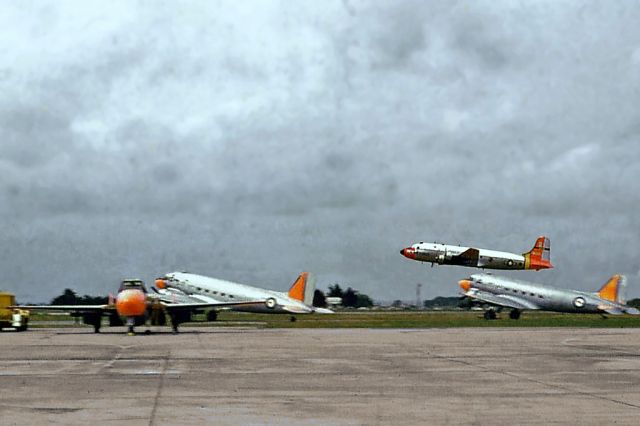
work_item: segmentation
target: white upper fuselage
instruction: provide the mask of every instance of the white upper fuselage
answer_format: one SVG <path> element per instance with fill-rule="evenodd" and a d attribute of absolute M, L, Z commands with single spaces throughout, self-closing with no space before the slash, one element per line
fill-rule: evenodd
<path fill-rule="evenodd" d="M 265 303 L 232 308 L 233 310 L 249 312 L 266 313 L 291 313 L 295 314 L 312 313 L 314 309 L 297 300 L 290 297 L 285 293 L 255 287 L 247 285 L 189 273 L 176 272 L 164 275 L 168 289 L 176 289 L 194 299 L 209 302 L 239 302 L 261 300 L 275 300 L 275 307 L 269 308 Z"/>

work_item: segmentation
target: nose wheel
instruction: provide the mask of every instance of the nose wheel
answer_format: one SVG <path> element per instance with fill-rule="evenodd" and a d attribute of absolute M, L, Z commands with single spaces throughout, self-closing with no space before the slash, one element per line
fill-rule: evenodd
<path fill-rule="evenodd" d="M 134 318 L 130 318 L 132 317 L 128 318 L 127 319 L 128 335 L 131 336 L 135 335 L 134 327 L 135 323 L 135 322 Z"/>

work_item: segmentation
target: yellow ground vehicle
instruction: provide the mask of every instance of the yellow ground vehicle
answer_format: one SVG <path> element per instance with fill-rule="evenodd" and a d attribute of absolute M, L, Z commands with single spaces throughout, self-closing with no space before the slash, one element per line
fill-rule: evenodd
<path fill-rule="evenodd" d="M 15 305 L 15 295 L 8 293 L 4 293 L 0 292 L 0 329 L 5 328 L 12 327 L 19 331 L 23 331 L 27 330 L 30 312 L 28 310 L 13 308 L 10 307 Z"/>

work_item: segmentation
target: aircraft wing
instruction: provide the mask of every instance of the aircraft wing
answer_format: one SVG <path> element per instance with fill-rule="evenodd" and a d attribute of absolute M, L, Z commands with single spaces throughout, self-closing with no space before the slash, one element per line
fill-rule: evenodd
<path fill-rule="evenodd" d="M 464 295 L 473 299 L 476 300 L 491 304 L 516 309 L 524 309 L 535 310 L 540 309 L 538 306 L 524 299 L 515 296 L 507 295 L 499 295 L 472 289 L 464 293 Z"/>
<path fill-rule="evenodd" d="M 102 304 L 104 305 L 29 305 L 13 306 L 10 308 L 15 308 L 29 310 L 52 311 L 63 311 L 67 312 L 71 311 L 84 312 L 101 312 L 115 309 L 115 305 Z"/>
<path fill-rule="evenodd" d="M 478 266 L 479 254 L 479 250 L 474 248 L 470 248 L 456 256 L 452 256 L 452 260 L 457 264 L 465 266 Z"/>
<path fill-rule="evenodd" d="M 164 301 L 160 302 L 167 311 L 188 310 L 204 308 L 227 307 L 234 307 L 252 305 L 264 305 L 266 302 L 266 300 L 259 300 L 255 301 L 233 302 L 204 302 L 182 303 L 168 303 Z"/>

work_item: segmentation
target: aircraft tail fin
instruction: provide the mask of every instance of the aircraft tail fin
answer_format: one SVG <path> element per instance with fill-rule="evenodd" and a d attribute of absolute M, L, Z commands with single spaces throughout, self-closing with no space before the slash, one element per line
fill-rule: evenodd
<path fill-rule="evenodd" d="M 312 306 L 313 302 L 313 297 L 315 289 L 315 276 L 308 272 L 302 272 L 299 276 L 295 281 L 289 290 L 288 296 L 294 299 L 301 301 L 307 305 Z"/>
<path fill-rule="evenodd" d="M 525 269 L 534 269 L 536 270 L 554 268 L 550 261 L 550 241 L 548 237 L 540 236 L 536 241 L 533 247 L 529 252 L 523 253 L 525 260 Z"/>
<path fill-rule="evenodd" d="M 607 281 L 600 289 L 596 294 L 601 298 L 610 301 L 622 304 L 626 304 L 626 277 L 622 275 L 616 274 Z"/>

